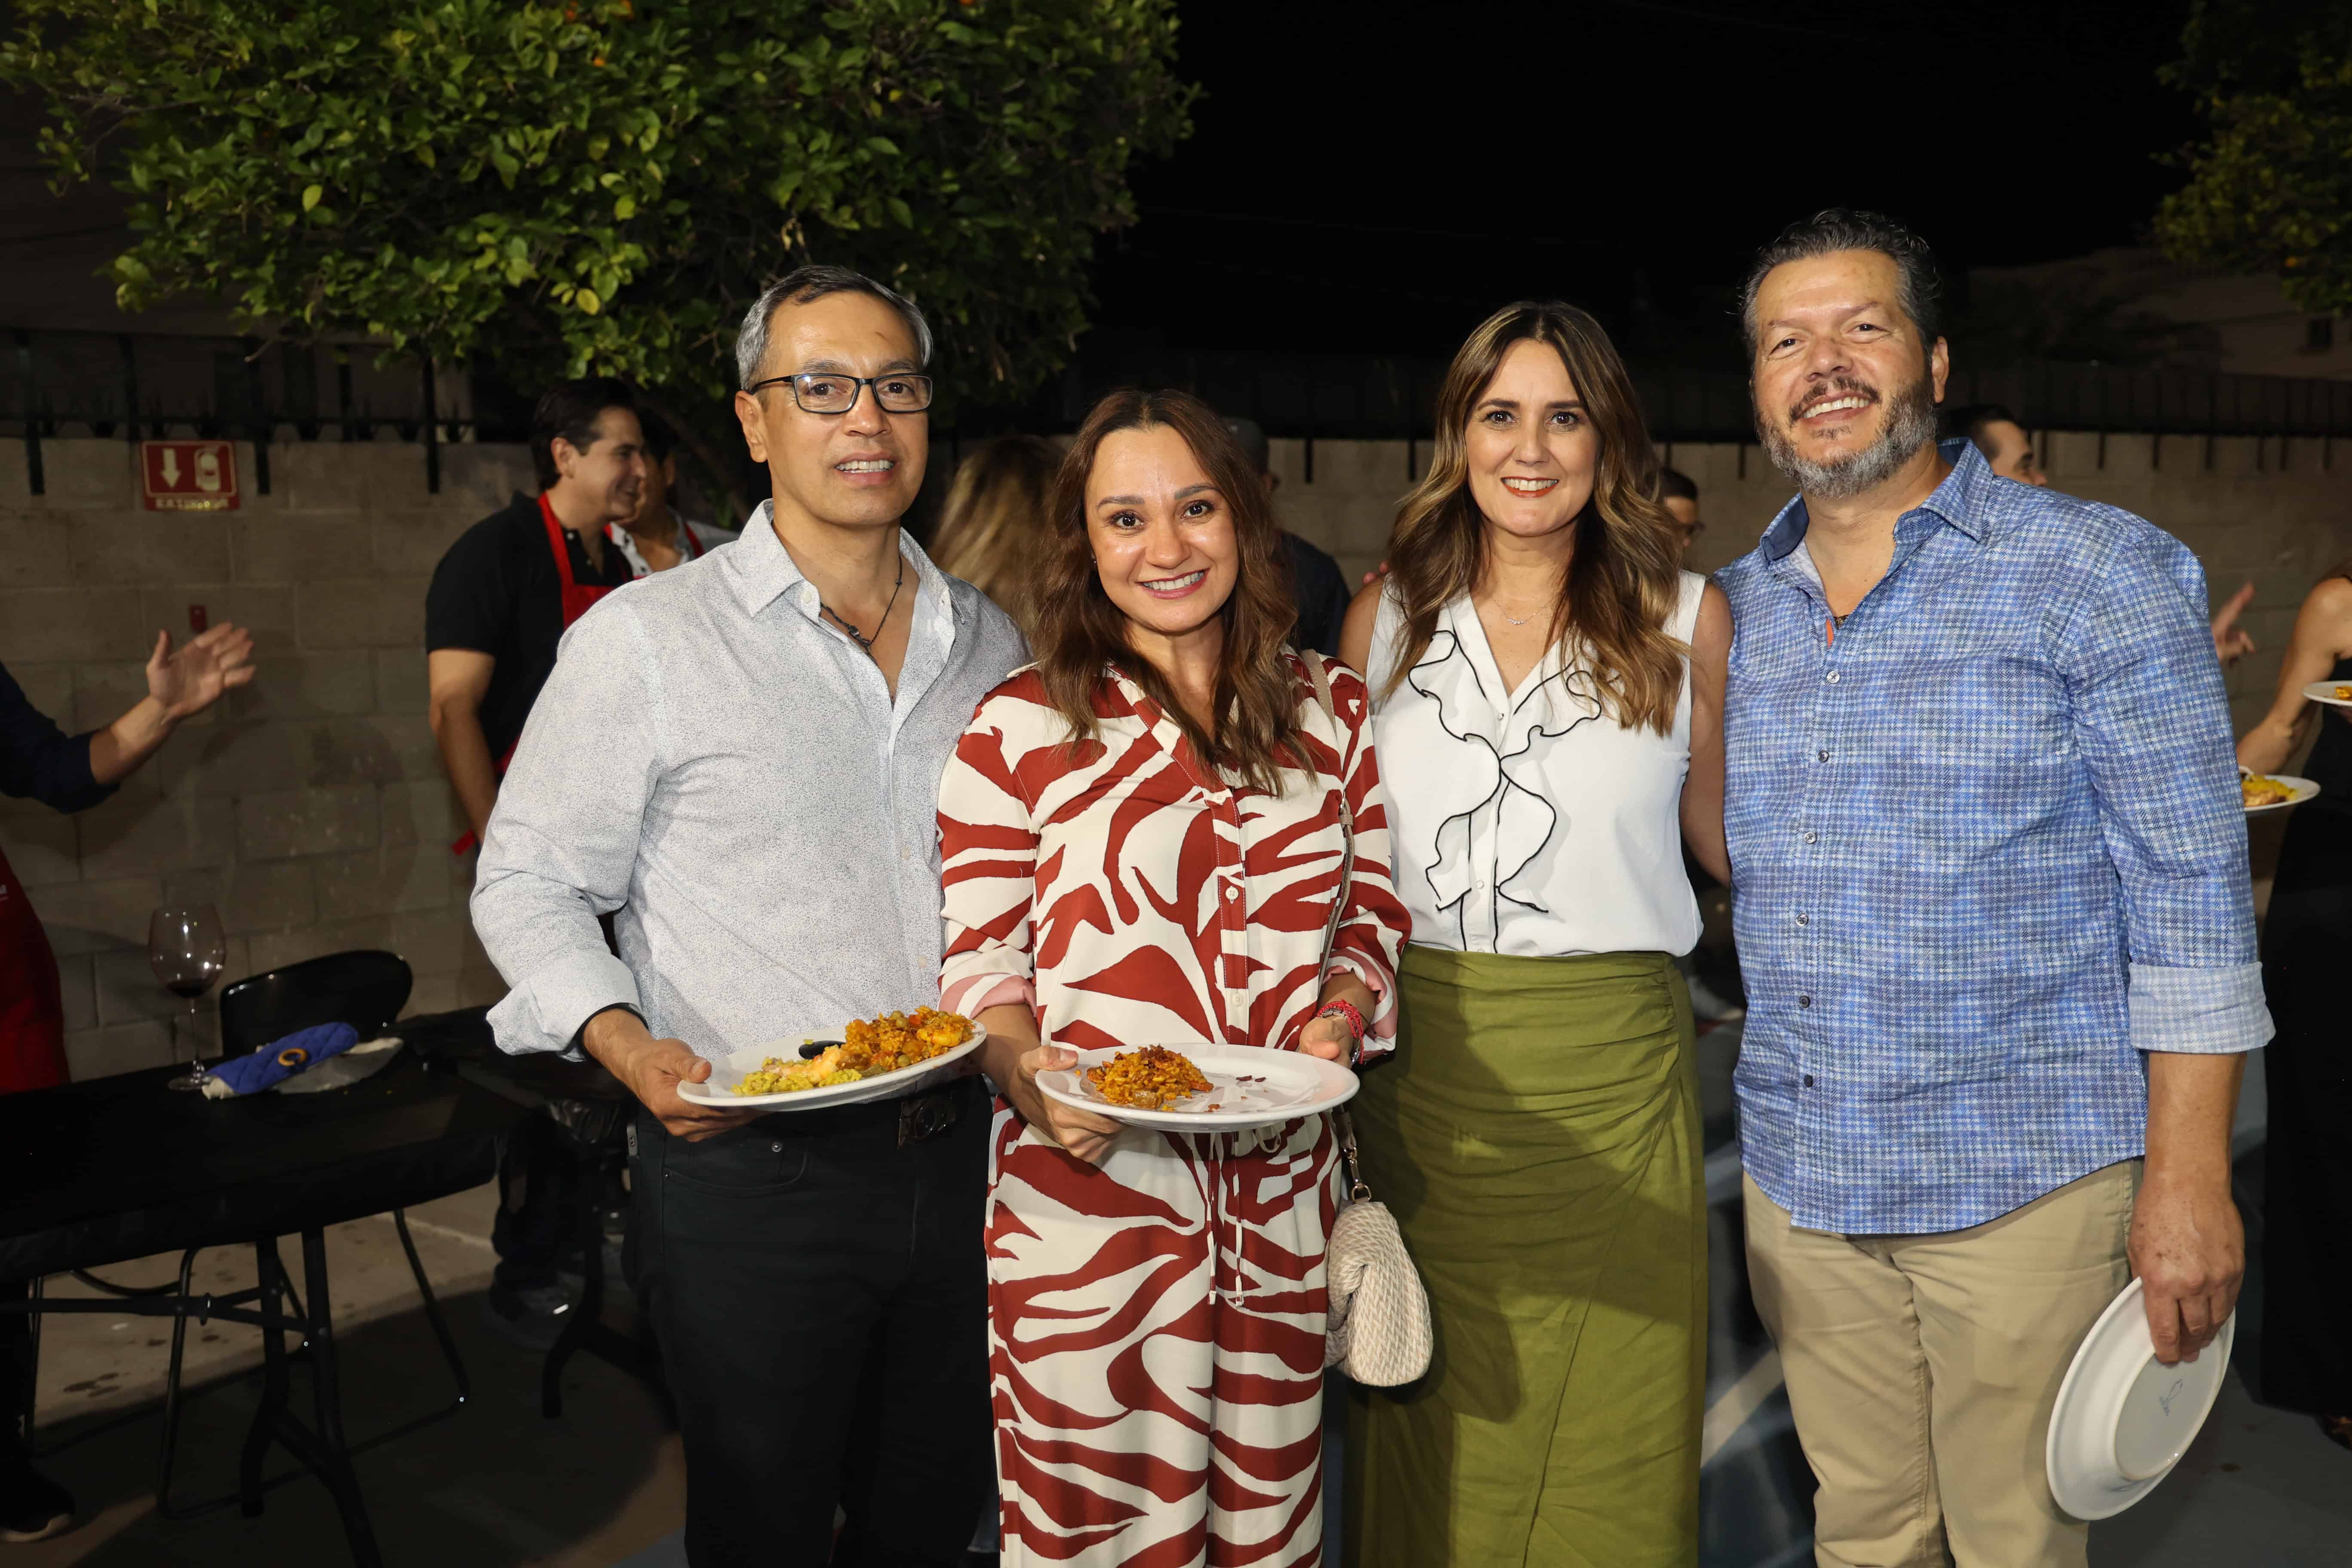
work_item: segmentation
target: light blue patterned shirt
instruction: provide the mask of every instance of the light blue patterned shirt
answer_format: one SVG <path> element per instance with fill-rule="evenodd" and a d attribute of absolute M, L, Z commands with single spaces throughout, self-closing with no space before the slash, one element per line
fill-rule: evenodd
<path fill-rule="evenodd" d="M 1947 443 L 1953 471 L 1925 502 L 1898 520 L 1892 567 L 1829 639 L 1827 603 L 1803 542 L 1809 517 L 1801 498 L 1782 510 L 1757 550 L 1717 574 L 1735 619 L 1726 708 L 1727 821 L 1749 1014 L 1737 1077 L 1746 1168 L 1801 1226 L 1853 1234 L 1931 1233 L 1978 1225 L 2145 1148 L 2147 1052 L 2241 1053 L 2268 1039 L 2228 706 L 2206 619 L 2202 570 L 2180 542 L 2131 513 L 1996 477 L 1972 445 Z"/>

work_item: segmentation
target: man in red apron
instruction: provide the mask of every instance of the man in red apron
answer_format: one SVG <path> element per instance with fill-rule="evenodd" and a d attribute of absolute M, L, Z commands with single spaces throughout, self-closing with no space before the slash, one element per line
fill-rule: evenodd
<path fill-rule="evenodd" d="M 160 748 L 181 721 L 253 678 L 250 634 L 224 623 L 174 652 L 168 633 L 159 633 L 146 669 L 149 695 L 105 728 L 70 738 L 31 705 L 15 679 L 0 666 L 0 793 L 71 813 L 99 803 Z M 0 1094 L 63 1084 L 67 1076 L 59 974 L 43 928 L 4 851 L 0 851 Z M 16 1425 L 29 1368 L 27 1320 L 16 1312 L 0 1313 L 0 1543 L 40 1540 L 69 1526 L 74 1508 L 69 1495 L 30 1469 Z M 0 1294 L 22 1299 L 22 1282 L 0 1282 Z"/>
<path fill-rule="evenodd" d="M 671 507 L 676 492 L 675 435 L 666 421 L 649 410 L 640 410 L 639 416 L 646 453 L 647 479 L 638 510 L 629 520 L 606 527 L 607 540 L 625 556 L 635 575 L 640 578 L 698 559 L 713 548 L 739 538 L 738 531 L 681 517 Z"/>
<path fill-rule="evenodd" d="M 532 705 L 553 668 L 562 635 L 604 595 L 633 580 L 632 568 L 604 530 L 635 515 L 648 480 L 644 439 L 629 387 L 603 379 L 560 383 L 541 397 L 534 413 L 530 444 L 541 489 L 476 524 L 450 546 L 436 570 L 425 602 L 430 720 L 446 771 L 470 824 L 451 852 L 471 855 Z M 544 1349 L 559 1334 L 570 1301 L 558 1278 L 570 1232 L 566 1201 L 576 1172 L 543 1118 L 520 1123 L 501 1152 L 501 1203 L 492 1235 L 499 1259 L 486 1303 L 491 1326 L 529 1347 Z"/>

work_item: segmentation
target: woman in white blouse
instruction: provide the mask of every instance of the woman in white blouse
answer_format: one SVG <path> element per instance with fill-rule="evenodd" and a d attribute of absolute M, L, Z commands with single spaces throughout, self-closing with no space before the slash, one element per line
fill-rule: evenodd
<path fill-rule="evenodd" d="M 1358 1390 L 1351 1405 L 1346 1544 L 1351 1561 L 1638 1566 L 1694 1563 L 1704 1365 L 1706 1225 L 1689 998 L 1673 963 L 1700 931 L 1681 846 L 1723 878 L 1721 704 L 1731 619 L 1722 593 L 1678 566 L 1677 533 L 1656 495 L 1657 462 L 1623 363 L 1592 318 L 1565 304 L 1520 303 L 1483 322 L 1456 355 L 1439 399 L 1433 468 L 1402 505 L 1387 581 L 1358 596 L 1343 632 L 1342 658 L 1366 674 L 1391 805 L 1395 888 L 1414 922 L 1400 968 L 1401 1024 L 1393 1062 L 1366 1076 L 1357 1112 L 1368 1177 L 1393 1206 L 1431 1296 L 1437 1346 L 1430 1375 L 1400 1392 Z"/>

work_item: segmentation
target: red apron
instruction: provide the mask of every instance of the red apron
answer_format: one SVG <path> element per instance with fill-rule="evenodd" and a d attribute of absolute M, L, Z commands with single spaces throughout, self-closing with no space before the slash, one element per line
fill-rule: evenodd
<path fill-rule="evenodd" d="M 68 1081 L 58 968 L 42 925 L 4 854 L 0 852 L 0 1094 L 57 1086 Z"/>
<path fill-rule="evenodd" d="M 562 629 L 569 630 L 590 607 L 614 589 L 609 585 L 583 585 L 575 581 L 562 526 L 544 491 L 538 500 L 551 554 L 559 577 Z M 461 856 L 477 847 L 478 838 L 470 829 L 451 844 L 452 854 Z M 520 736 L 495 763 L 496 775 L 502 780 L 511 762 Z"/>

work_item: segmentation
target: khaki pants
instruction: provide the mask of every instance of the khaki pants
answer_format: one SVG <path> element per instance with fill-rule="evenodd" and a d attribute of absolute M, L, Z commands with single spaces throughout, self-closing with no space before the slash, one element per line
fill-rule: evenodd
<path fill-rule="evenodd" d="M 2125 1247 L 2142 1163 L 2132 1159 L 2089 1174 L 1999 1218 L 1961 1231 L 1912 1236 L 1849 1236 L 1802 1229 L 1750 1180 L 1745 1181 L 1747 1244 L 1753 1297 L 1780 1353 L 1801 1442 L 1816 1478 L 1816 1559 L 1828 1568 L 2084 1568 L 2089 1527 L 2060 1511 L 2048 1491 L 2043 1450 L 2056 1393 L 2084 1333 L 2130 1279 Z"/>

